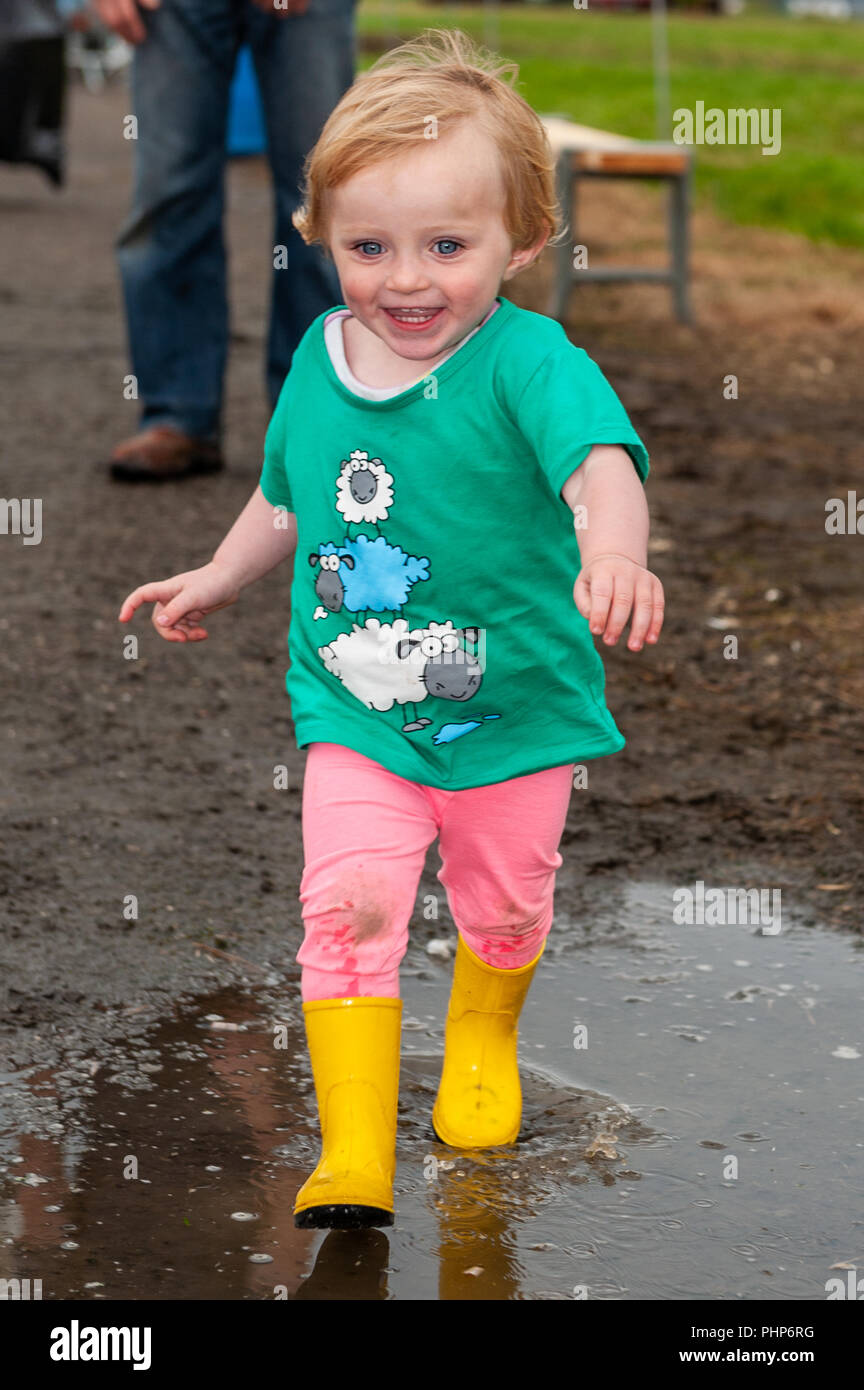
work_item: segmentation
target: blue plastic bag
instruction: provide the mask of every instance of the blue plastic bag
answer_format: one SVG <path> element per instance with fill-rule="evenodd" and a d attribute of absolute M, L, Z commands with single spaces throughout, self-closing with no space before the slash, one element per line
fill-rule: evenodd
<path fill-rule="evenodd" d="M 230 91 L 227 151 L 230 156 L 261 154 L 266 150 L 267 144 L 260 93 L 249 46 L 244 44 L 239 51 Z"/>

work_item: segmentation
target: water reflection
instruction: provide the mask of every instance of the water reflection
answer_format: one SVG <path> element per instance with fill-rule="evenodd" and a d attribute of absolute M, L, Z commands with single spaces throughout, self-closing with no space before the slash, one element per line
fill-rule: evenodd
<path fill-rule="evenodd" d="M 156 1027 L 135 1052 L 117 1042 L 93 1073 L 86 1124 L 57 1139 L 21 1134 L 16 1161 L 3 1166 L 2 1191 L 6 1241 L 1 1259 L 3 1275 L 43 1278 L 43 1297 L 148 1298 L 386 1298 L 389 1242 L 383 1232 L 317 1234 L 293 1226 L 293 1199 L 318 1153 L 317 1124 L 302 1027 L 259 994 L 224 990 Z M 519 1294 L 522 1265 L 514 1232 L 569 1186 L 588 1181 L 578 1162 L 602 1169 L 602 1181 L 613 1182 L 618 1150 L 594 1143 L 596 1137 L 648 1135 L 643 1126 L 622 1112 L 611 1114 L 607 1100 L 526 1075 L 525 1125 L 519 1147 L 464 1153 L 439 1143 L 429 1124 L 441 1061 L 416 1055 L 404 1058 L 400 1091 L 398 1220 L 415 1249 L 422 1242 L 440 1261 L 439 1298 L 511 1298 Z M 23 1080 L 33 1094 L 52 1090 L 51 1074 L 41 1070 Z M 277 1028 L 285 1048 L 274 1049 Z"/>

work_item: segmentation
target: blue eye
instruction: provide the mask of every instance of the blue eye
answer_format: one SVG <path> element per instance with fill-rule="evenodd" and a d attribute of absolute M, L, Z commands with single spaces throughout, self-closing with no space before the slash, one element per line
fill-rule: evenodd
<path fill-rule="evenodd" d="M 356 243 L 352 249 L 359 251 L 366 256 L 370 247 L 378 249 L 371 254 L 370 258 L 376 258 L 382 250 L 382 244 L 373 240 Z M 448 257 L 462 248 L 462 244 L 455 240 L 442 238 L 435 243 L 436 247 L 452 248 L 441 253 Z"/>

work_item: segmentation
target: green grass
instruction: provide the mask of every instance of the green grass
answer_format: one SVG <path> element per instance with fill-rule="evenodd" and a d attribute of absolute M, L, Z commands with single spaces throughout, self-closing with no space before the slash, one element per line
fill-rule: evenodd
<path fill-rule="evenodd" d="M 732 18 L 677 13 L 669 17 L 670 109 L 693 108 L 700 99 L 707 107 L 780 109 L 782 148 L 777 156 L 763 156 L 758 146 L 694 146 L 696 197 L 709 199 L 721 214 L 740 223 L 787 229 L 817 240 L 864 247 L 864 21 L 837 22 L 749 13 Z M 651 17 L 643 14 L 597 14 L 560 5 L 507 5 L 498 9 L 493 28 L 484 28 L 483 6 L 420 4 L 410 0 L 362 0 L 357 16 L 358 33 L 385 35 L 395 44 L 428 27 L 460 28 L 520 66 L 519 90 L 536 109 L 637 138 L 656 139 Z M 361 54 L 361 67 L 374 60 Z"/>

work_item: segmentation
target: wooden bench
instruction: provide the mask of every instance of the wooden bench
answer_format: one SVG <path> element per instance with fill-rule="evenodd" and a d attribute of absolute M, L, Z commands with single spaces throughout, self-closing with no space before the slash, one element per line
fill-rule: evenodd
<path fill-rule="evenodd" d="M 554 115 L 540 115 L 556 157 L 556 176 L 561 204 L 570 221 L 571 237 L 553 250 L 556 257 L 555 281 L 547 312 L 560 321 L 566 309 L 569 293 L 575 281 L 650 281 L 671 285 L 678 320 L 689 322 L 691 318 L 689 299 L 689 215 L 692 150 L 672 143 L 654 143 L 632 139 L 582 125 Z M 579 244 L 577 228 L 579 180 L 594 178 L 648 178 L 666 181 L 669 189 L 667 223 L 669 262 L 667 269 L 646 269 L 635 267 L 572 267 L 573 247 Z"/>

